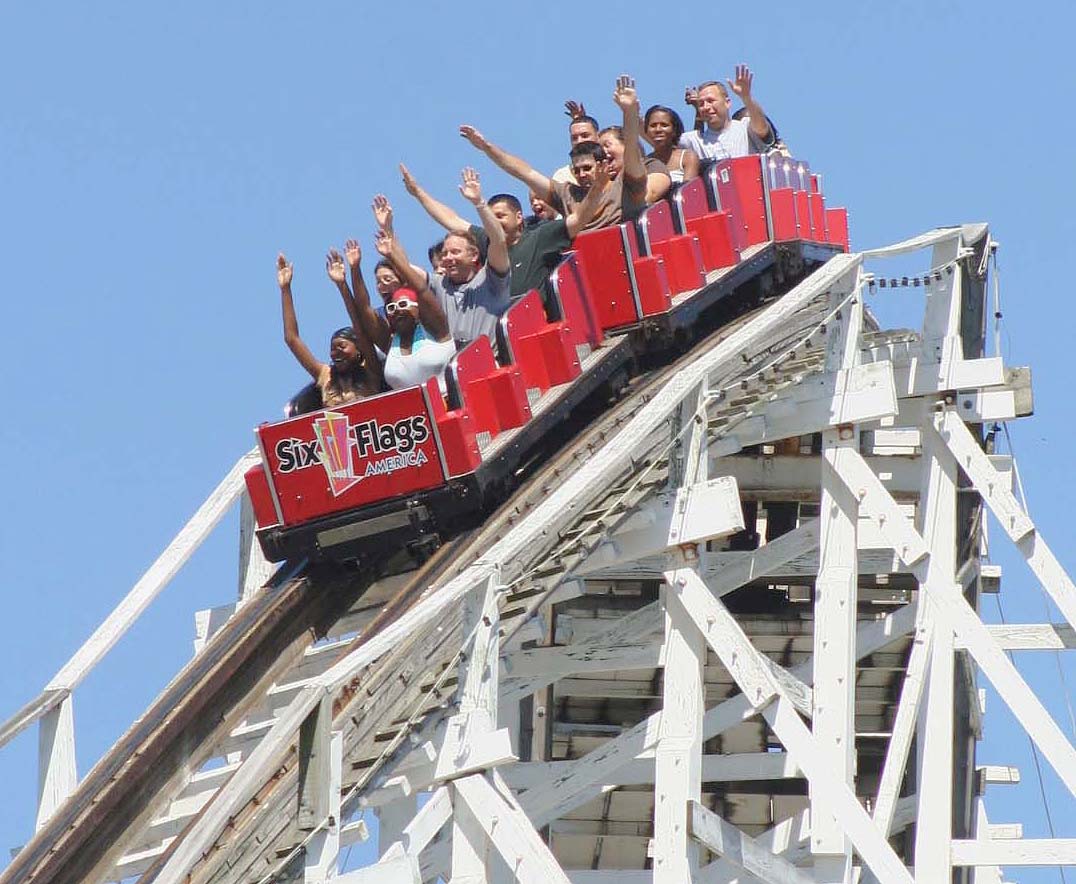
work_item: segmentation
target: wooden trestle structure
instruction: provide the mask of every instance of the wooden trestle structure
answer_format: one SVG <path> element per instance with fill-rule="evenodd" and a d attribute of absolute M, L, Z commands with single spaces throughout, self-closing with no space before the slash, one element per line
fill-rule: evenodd
<path fill-rule="evenodd" d="M 1011 776 L 1009 769 L 976 767 L 975 746 L 982 720 L 976 679 L 985 674 L 1067 787 L 1076 795 L 1076 752 L 1008 658 L 1007 651 L 1073 646 L 1076 589 L 1013 494 L 1010 462 L 985 450 L 983 425 L 1031 413 L 1030 374 L 985 355 L 985 272 L 992 243 L 984 225 L 936 230 L 886 249 L 835 256 L 789 291 L 698 345 L 688 356 L 645 381 L 571 443 L 482 528 L 447 544 L 417 572 L 374 574 L 288 564 L 270 578 L 244 511 L 239 602 L 200 615 L 197 655 L 117 745 L 80 783 L 74 774 L 71 693 L 242 492 L 243 459 L 118 609 L 44 690 L 0 730 L 0 744 L 36 720 L 40 726 L 41 786 L 37 832 L 0 876 L 0 884 L 122 880 L 182 884 L 453 882 L 680 884 L 687 882 L 1001 882 L 999 866 L 1076 862 L 1073 841 L 1006 838 L 985 819 L 982 790 Z M 1068 622 L 988 627 L 978 615 L 980 595 L 998 589 L 998 569 L 979 560 L 986 511 L 992 513 Z M 874 279 L 864 264 L 919 252 L 926 284 L 906 292 L 925 303 L 920 331 L 879 329 L 864 302 Z M 379 843 L 375 864 L 341 874 L 341 859 L 377 814 Z"/>

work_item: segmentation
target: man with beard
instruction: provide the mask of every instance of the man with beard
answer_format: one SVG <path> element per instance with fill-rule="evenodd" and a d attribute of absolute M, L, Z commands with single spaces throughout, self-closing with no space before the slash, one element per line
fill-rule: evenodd
<path fill-rule="evenodd" d="M 459 349 L 484 334 L 494 341 L 497 320 L 511 306 L 509 297 L 511 270 L 504 230 L 487 203 L 482 198 L 479 175 L 473 168 L 465 168 L 462 174 L 461 195 L 475 206 L 488 240 L 486 263 L 481 262 L 477 241 L 469 231 L 449 233 L 444 239 L 441 263 L 443 274 L 430 276 L 425 270 L 409 264 L 396 269 L 403 274 L 408 285 L 417 290 L 428 285 L 440 304 L 447 318 L 450 332 Z M 392 210 L 386 198 L 379 194 L 374 199 L 373 209 L 378 226 L 392 234 Z"/>
<path fill-rule="evenodd" d="M 565 218 L 538 222 L 528 227 L 525 222 L 522 206 L 516 197 L 509 194 L 497 194 L 489 199 L 489 207 L 504 232 L 511 269 L 510 297 L 514 301 L 536 288 L 546 300 L 550 292 L 549 275 L 559 262 L 564 251 L 570 248 L 572 239 L 591 218 L 599 205 L 600 188 L 590 199 L 584 199 Z M 489 239 L 482 227 L 470 224 L 448 206 L 431 196 L 417 181 L 404 164 L 400 168 L 405 188 L 422 206 L 433 219 L 452 234 L 468 234 L 474 238 L 482 255 L 488 247 Z"/>
<path fill-rule="evenodd" d="M 623 76 L 617 79 L 614 101 L 623 111 L 623 125 L 608 151 L 594 142 L 584 141 L 574 146 L 569 157 L 578 185 L 554 182 L 521 159 L 510 154 L 488 141 L 473 126 L 461 125 L 460 134 L 506 172 L 529 186 L 534 193 L 562 214 L 567 215 L 576 210 L 595 186 L 599 188 L 592 198 L 597 199 L 597 207 L 592 217 L 581 227 L 582 231 L 614 225 L 637 217 L 647 205 L 661 198 L 672 184 L 663 163 L 653 158 L 644 159 L 639 142 L 639 103 L 633 79 Z M 598 183 L 595 176 L 607 173 L 608 183 Z"/>

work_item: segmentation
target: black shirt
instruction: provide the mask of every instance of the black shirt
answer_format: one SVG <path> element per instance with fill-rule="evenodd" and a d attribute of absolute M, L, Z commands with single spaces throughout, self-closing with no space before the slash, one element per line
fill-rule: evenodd
<path fill-rule="evenodd" d="M 568 235 L 565 220 L 555 219 L 524 228 L 520 240 L 508 249 L 509 261 L 511 270 L 510 297 L 514 302 L 532 289 L 538 289 L 545 301 L 549 287 L 548 276 L 561 260 L 562 253 L 571 247 L 571 239 Z M 488 248 L 488 237 L 481 227 L 473 225 L 469 228 L 478 241 L 480 251 L 484 256 Z"/>

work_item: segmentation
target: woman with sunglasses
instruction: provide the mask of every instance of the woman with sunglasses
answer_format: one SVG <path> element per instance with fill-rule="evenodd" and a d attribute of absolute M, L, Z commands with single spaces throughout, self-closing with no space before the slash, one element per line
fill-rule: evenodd
<path fill-rule="evenodd" d="M 351 274 L 356 316 L 363 332 L 385 356 L 383 367 L 384 381 L 391 390 L 421 384 L 435 375 L 444 391 L 443 371 L 456 352 L 444 311 L 427 286 L 417 292 L 412 288 L 400 287 L 383 294 L 385 317 L 380 316 L 373 308 L 360 271 L 361 251 L 357 241 L 349 239 L 345 245 L 345 253 Z M 392 268 L 398 266 L 392 254 L 394 242 L 392 231 L 382 229 L 377 233 L 377 250 Z"/>
<path fill-rule="evenodd" d="M 281 296 L 285 342 L 297 360 L 314 380 L 321 393 L 321 407 L 330 408 L 336 407 L 379 393 L 382 387 L 382 371 L 368 337 L 360 331 L 344 275 L 343 263 L 336 251 L 331 249 L 326 262 L 329 274 L 341 292 L 352 323 L 335 331 L 330 338 L 330 363 L 323 363 L 318 359 L 300 337 L 291 288 L 293 268 L 282 252 L 277 257 L 277 275 Z"/>

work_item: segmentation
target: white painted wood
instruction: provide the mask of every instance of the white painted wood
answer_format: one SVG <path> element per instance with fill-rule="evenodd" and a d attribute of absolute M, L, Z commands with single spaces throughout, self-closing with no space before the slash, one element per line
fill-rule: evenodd
<path fill-rule="evenodd" d="M 999 866 L 984 866 L 973 869 L 972 874 L 972 884 L 1003 884 L 1001 870 Z M 981 837 L 982 833 L 986 832 L 989 826 L 984 800 L 979 797 L 976 801 L 976 833 Z"/>
<path fill-rule="evenodd" d="M 156 879 L 159 884 L 178 884 L 185 879 L 188 869 L 202 857 L 206 848 L 218 835 L 234 814 L 236 808 L 246 803 L 268 778 L 277 765 L 280 753 L 294 743 L 299 726 L 325 695 L 324 688 L 308 687 L 303 689 L 272 727 L 238 771 L 218 793 L 169 858 Z"/>
<path fill-rule="evenodd" d="M 691 835 L 728 862 L 770 884 L 815 884 L 818 879 L 771 852 L 740 830 L 696 801 L 692 801 L 689 815 Z"/>
<path fill-rule="evenodd" d="M 925 676 L 930 658 L 933 641 L 933 626 L 921 622 L 917 627 L 915 637 L 910 654 L 877 793 L 872 816 L 880 832 L 889 833 L 906 769 L 909 752 L 915 732 L 926 682 Z"/>
<path fill-rule="evenodd" d="M 704 712 L 704 667 L 706 655 L 704 638 L 676 597 L 680 574 L 673 574 L 669 584 L 661 589 L 666 613 L 662 715 L 655 750 L 654 829 L 653 867 L 655 884 L 681 884 L 692 879 L 699 866 L 698 847 L 689 838 L 689 803 L 701 799 L 702 720 Z"/>
<path fill-rule="evenodd" d="M 334 879 L 335 884 L 422 884 L 422 877 L 417 863 L 414 858 L 409 856 L 396 858 L 383 863 L 379 863 L 341 875 Z"/>
<path fill-rule="evenodd" d="M 855 633 L 857 612 L 859 503 L 839 477 L 849 455 L 858 453 L 860 435 L 857 428 L 846 426 L 822 433 L 819 565 L 815 594 L 814 648 L 816 697 L 812 725 L 816 746 L 833 777 L 851 788 L 855 771 Z M 814 877 L 822 884 L 842 884 L 850 873 L 852 860 L 849 842 L 824 802 L 829 787 L 812 781 L 809 790 L 814 813 L 811 843 L 814 860 Z M 848 319 L 838 324 L 827 345 L 827 367 L 853 367 L 858 350 L 858 337 L 863 308 L 857 297 L 855 305 L 847 305 Z M 837 399 L 843 398 L 843 391 L 838 388 Z"/>
<path fill-rule="evenodd" d="M 963 421 L 953 413 L 946 413 L 939 431 L 945 443 L 953 453 L 960 467 L 969 478 L 1026 560 L 1067 621 L 1069 626 L 1076 627 L 1076 587 L 1042 537 L 1036 531 L 1033 523 L 987 457 L 979 448 Z"/>
<path fill-rule="evenodd" d="M 678 489 L 673 507 L 672 518 L 666 541 L 667 547 L 701 543 L 743 530 L 744 525 L 739 493 L 735 479 L 724 477 L 695 483 Z"/>
<path fill-rule="evenodd" d="M 241 457 L 178 534 L 113 611 L 46 686 L 46 691 L 60 689 L 72 690 L 124 634 L 156 596 L 160 593 L 218 523 L 242 492 L 245 472 L 260 460 L 256 449 Z"/>
<path fill-rule="evenodd" d="M 487 854 L 489 842 L 480 824 L 465 801 L 456 801 L 452 821 L 452 846 L 451 877 L 448 884 L 487 884 Z"/>
<path fill-rule="evenodd" d="M 417 795 L 413 791 L 392 801 L 382 804 L 375 809 L 378 821 L 378 855 L 384 855 L 393 844 L 403 838 L 404 831 L 415 817 L 417 812 Z"/>
<path fill-rule="evenodd" d="M 326 784 L 330 822 L 314 834 L 307 846 L 304 858 L 304 884 L 322 884 L 337 877 L 341 835 L 340 793 L 341 789 L 343 750 L 343 738 L 341 730 L 330 734 L 328 776 Z"/>
<path fill-rule="evenodd" d="M 632 870 L 618 869 L 596 870 L 585 870 L 569 869 L 566 873 L 571 884 L 652 884 L 653 878 L 652 872 L 648 870 Z"/>
<path fill-rule="evenodd" d="M 495 772 L 489 775 L 477 774 L 454 781 L 452 785 L 458 799 L 465 801 L 474 817 L 502 856 L 515 880 L 523 884 L 569 884 L 569 880 L 557 861 L 507 787 Z M 486 777 L 492 777 L 492 784 Z"/>
<path fill-rule="evenodd" d="M 582 803 L 594 791 L 593 784 L 610 781 L 618 769 L 640 755 L 652 754 L 656 744 L 661 712 L 652 715 L 577 761 L 556 778 L 522 795 L 521 802 L 536 825 L 544 825 Z M 861 625 L 857 630 L 857 660 L 874 653 L 914 629 L 916 607 L 908 605 L 874 622 Z M 703 739 L 712 739 L 753 716 L 756 709 L 742 693 L 707 711 L 703 720 Z M 813 660 L 808 660 L 791 670 L 792 674 L 806 682 L 813 679 Z"/>
<path fill-rule="evenodd" d="M 1076 865 L 1076 839 L 1044 839 L 994 840 L 985 839 L 969 840 L 955 839 L 952 843 L 952 863 L 956 866 L 1069 866 Z"/>
<path fill-rule="evenodd" d="M 453 811 L 453 799 L 448 787 L 444 786 L 438 788 L 405 828 L 400 839 L 392 844 L 380 855 L 379 864 L 405 855 L 416 857 L 427 847 L 438 833 L 451 818 Z"/>
<path fill-rule="evenodd" d="M 265 558 L 256 535 L 256 521 L 248 492 L 244 488 L 240 501 L 240 529 L 239 552 L 238 593 L 237 607 L 243 605 L 268 581 L 276 567 Z"/>
<path fill-rule="evenodd" d="M 73 698 L 68 694 L 61 702 L 46 713 L 39 721 L 38 762 L 38 798 L 35 830 L 40 830 L 60 806 L 77 787 L 78 781 L 76 766 L 75 741 L 73 714 Z"/>
<path fill-rule="evenodd" d="M 982 779 L 983 785 L 1016 784 L 1021 781 L 1020 770 L 1015 767 L 1003 765 L 984 765 L 978 767 L 977 771 Z"/>
<path fill-rule="evenodd" d="M 1076 648 L 1076 629 L 1066 623 L 1058 624 L 987 624 L 987 630 L 1003 649 L 1010 651 L 1037 650 L 1062 650 Z"/>
<path fill-rule="evenodd" d="M 911 878 L 883 835 L 874 827 L 855 795 L 844 783 L 834 781 L 813 736 L 807 729 L 798 713 L 766 666 L 760 663 L 758 653 L 723 603 L 710 594 L 699 576 L 687 569 L 677 572 L 684 580 L 679 599 L 751 703 L 762 707 L 762 713 L 812 785 L 829 784 L 824 803 L 851 840 L 854 847 L 883 882 L 900 882 L 910 884 Z"/>
<path fill-rule="evenodd" d="M 711 754 L 702 756 L 702 781 L 707 782 L 731 782 L 793 778 L 802 776 L 792 759 L 785 752 L 759 752 L 721 755 Z M 499 772 L 511 788 L 518 791 L 535 788 L 567 772 L 574 761 L 516 763 L 505 767 Z M 613 779 L 599 785 L 606 786 L 642 785 L 654 783 L 655 767 L 653 756 L 633 760 L 618 768 Z"/>
<path fill-rule="evenodd" d="M 953 631 L 949 623 L 934 624 L 927 682 L 926 702 L 920 728 L 918 785 L 920 819 L 916 829 L 915 864 L 917 880 L 923 882 L 949 880 L 951 873 L 949 844 L 952 838 L 953 798 L 955 667 Z M 919 530 L 931 553 L 921 568 L 920 582 L 929 587 L 948 585 L 956 590 L 956 558 L 957 468 L 955 460 L 934 432 L 936 415 L 920 426 L 924 465 L 924 486 L 919 509 Z M 933 593 L 929 593 L 922 612 L 928 629 L 934 617 Z M 955 283 L 955 298 L 959 299 L 959 283 Z"/>

